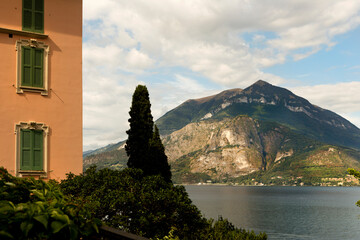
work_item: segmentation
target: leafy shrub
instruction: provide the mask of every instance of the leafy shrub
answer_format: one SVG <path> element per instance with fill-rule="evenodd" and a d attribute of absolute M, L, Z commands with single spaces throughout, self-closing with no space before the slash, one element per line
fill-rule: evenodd
<path fill-rule="evenodd" d="M 174 234 L 182 239 L 189 239 L 193 237 L 200 236 L 200 230 L 206 226 L 206 220 L 202 218 L 199 210 L 191 202 L 183 186 L 176 186 L 167 182 L 161 176 L 143 176 L 142 171 L 138 169 L 126 169 L 119 171 L 107 169 L 102 169 L 97 172 L 95 167 L 90 167 L 84 174 L 76 176 L 69 173 L 67 179 L 61 182 L 61 189 L 72 198 L 74 202 L 86 202 L 93 207 L 91 212 L 94 216 L 103 220 L 107 225 L 141 235 L 148 237 L 165 237 L 173 227 L 177 229 Z"/>
<path fill-rule="evenodd" d="M 85 205 L 76 205 L 68 201 L 66 197 L 61 192 L 58 184 L 54 181 L 45 182 L 41 180 L 18 178 L 11 176 L 4 168 L 0 168 L 0 239 L 7 239 L 77 239 L 96 234 L 98 228 L 101 224 L 100 220 L 93 219 Z"/>
<path fill-rule="evenodd" d="M 257 235 L 234 227 L 231 223 L 226 220 L 219 220 L 215 222 L 202 217 L 200 212 L 195 205 L 193 205 L 186 192 L 184 186 L 176 186 L 167 182 L 161 176 L 144 176 L 141 170 L 137 169 L 125 169 L 121 171 L 106 169 L 96 170 L 96 167 L 91 167 L 83 174 L 77 176 L 73 174 L 68 174 L 67 179 L 63 180 L 60 185 L 64 193 L 68 195 L 74 202 L 84 202 L 91 207 L 91 214 L 96 217 L 102 219 L 107 225 L 151 238 L 158 239 L 239 239 L 260 240 L 267 239 L 266 234 Z"/>

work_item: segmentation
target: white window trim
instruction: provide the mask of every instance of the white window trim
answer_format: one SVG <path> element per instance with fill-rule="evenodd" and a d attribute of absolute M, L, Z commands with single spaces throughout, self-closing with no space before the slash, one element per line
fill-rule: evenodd
<path fill-rule="evenodd" d="M 48 95 L 48 88 L 49 90 L 48 81 L 48 64 L 49 46 L 45 44 L 34 39 L 26 40 L 22 39 L 24 40 L 20 40 L 16 41 L 16 52 L 17 50 L 16 59 L 17 63 L 16 78 L 16 92 L 20 94 L 24 93 L 24 91 L 36 92 L 40 92 L 44 96 Z M 39 48 L 44 50 L 43 63 L 43 81 L 44 87 L 42 88 L 38 88 L 26 86 L 22 86 L 21 84 L 22 74 L 21 66 L 22 46 L 25 46 Z"/>
<path fill-rule="evenodd" d="M 15 141 L 16 150 L 16 155 L 15 153 L 16 159 L 15 163 L 16 175 L 17 177 L 30 176 L 38 176 L 42 178 L 47 178 L 48 170 L 48 143 L 49 127 L 43 123 L 29 122 L 21 122 L 15 125 L 16 143 Z M 41 130 L 43 131 L 43 170 L 39 171 L 33 170 L 21 170 L 20 167 L 21 166 L 20 161 L 21 161 L 20 156 L 20 138 L 21 134 L 20 133 L 22 129 Z"/>

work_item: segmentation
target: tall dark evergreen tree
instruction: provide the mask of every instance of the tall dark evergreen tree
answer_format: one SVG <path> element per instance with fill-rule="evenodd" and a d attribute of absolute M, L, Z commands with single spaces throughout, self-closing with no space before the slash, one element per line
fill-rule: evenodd
<path fill-rule="evenodd" d="M 168 164 L 168 160 L 166 155 L 165 153 L 165 149 L 160 138 L 158 127 L 155 125 L 153 136 L 150 142 L 150 161 L 147 163 L 151 164 L 148 167 L 151 172 L 151 175 L 155 175 L 159 174 L 163 176 L 163 177 L 167 182 L 171 182 L 171 176 L 170 165 Z"/>
<path fill-rule="evenodd" d="M 127 131 L 128 137 L 125 148 L 127 154 L 129 158 L 127 165 L 131 168 L 137 168 L 142 169 L 145 175 L 161 175 L 167 182 L 171 182 L 171 173 L 164 147 L 161 141 L 158 128 L 155 125 L 155 131 L 153 131 L 154 126 L 153 119 L 150 108 L 151 106 L 149 98 L 149 94 L 146 86 L 138 85 L 133 95 L 132 101 L 132 105 L 129 112 L 130 116 L 129 122 L 131 128 Z"/>
<path fill-rule="evenodd" d="M 127 132 L 128 136 L 125 149 L 127 154 L 129 158 L 127 165 L 131 168 L 138 168 L 143 169 L 149 158 L 149 139 L 151 139 L 153 135 L 153 118 L 151 114 L 151 106 L 149 98 L 149 94 L 146 86 L 138 85 L 132 97 L 132 103 L 129 114 L 130 114 L 130 119 L 128 120 L 130 124 L 130 128 Z"/>

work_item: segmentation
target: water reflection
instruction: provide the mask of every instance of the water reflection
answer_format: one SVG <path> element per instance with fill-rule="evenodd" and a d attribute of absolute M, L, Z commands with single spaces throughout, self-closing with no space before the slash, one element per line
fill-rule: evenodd
<path fill-rule="evenodd" d="M 360 220 L 358 216 L 360 212 L 360 208 L 355 206 L 355 202 L 360 199 L 360 188 L 332 187 L 243 187 L 221 186 L 185 186 L 188 192 L 195 205 L 197 205 L 206 217 L 211 217 L 217 219 L 218 215 L 227 218 L 237 226 L 247 229 L 252 229 L 257 232 L 264 231 L 269 235 L 269 239 L 360 239 Z"/>

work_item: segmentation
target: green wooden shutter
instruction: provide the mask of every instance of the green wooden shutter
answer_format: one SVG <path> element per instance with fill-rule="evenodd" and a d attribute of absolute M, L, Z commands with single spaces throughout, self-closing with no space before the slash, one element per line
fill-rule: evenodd
<path fill-rule="evenodd" d="M 31 170 L 31 144 L 31 131 L 26 129 L 27 130 L 23 129 L 22 131 L 21 129 L 20 144 L 20 169 L 23 170 Z"/>
<path fill-rule="evenodd" d="M 32 49 L 34 54 L 33 55 L 34 59 L 33 63 L 33 81 L 32 86 L 37 87 L 43 87 L 43 49 Z"/>
<path fill-rule="evenodd" d="M 22 85 L 25 86 L 32 86 L 33 82 L 32 77 L 33 79 L 33 66 L 32 68 L 33 62 L 33 57 L 32 48 L 28 47 L 22 46 Z"/>
<path fill-rule="evenodd" d="M 44 27 L 44 0 L 34 0 L 34 31 L 43 33 Z"/>
<path fill-rule="evenodd" d="M 43 131 L 39 131 L 35 130 L 33 132 L 34 137 L 33 140 L 33 164 L 32 169 L 35 170 L 43 170 Z"/>
<path fill-rule="evenodd" d="M 32 0 L 23 0 L 23 30 L 31 31 L 32 30 L 33 22 L 33 16 L 32 18 L 33 12 Z"/>
<path fill-rule="evenodd" d="M 43 131 L 39 130 L 22 129 L 20 139 L 20 170 L 43 170 Z"/>
<path fill-rule="evenodd" d="M 43 55 L 44 50 L 43 49 L 27 47 L 23 46 L 22 49 L 22 86 L 37 87 L 42 88 L 43 86 Z"/>
<path fill-rule="evenodd" d="M 28 31 L 30 31 L 42 33 L 44 32 L 44 0 L 23 0 L 23 30 Z"/>

